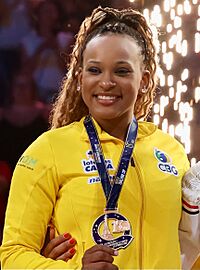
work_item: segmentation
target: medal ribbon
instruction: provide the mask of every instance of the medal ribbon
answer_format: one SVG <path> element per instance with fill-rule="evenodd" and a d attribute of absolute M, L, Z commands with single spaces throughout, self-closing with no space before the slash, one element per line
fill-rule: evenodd
<path fill-rule="evenodd" d="M 117 169 L 116 173 L 114 177 L 114 183 L 115 184 L 111 185 L 108 172 L 106 166 L 105 160 L 102 149 L 100 141 L 94 124 L 92 119 L 90 115 L 89 115 L 84 118 L 84 123 L 90 142 L 97 168 L 103 189 L 107 202 L 106 206 L 106 210 L 116 210 L 119 197 L 125 178 L 128 168 L 128 167 L 132 154 L 134 148 L 137 135 L 138 125 L 134 116 L 131 123 L 130 123 L 126 138 Z"/>

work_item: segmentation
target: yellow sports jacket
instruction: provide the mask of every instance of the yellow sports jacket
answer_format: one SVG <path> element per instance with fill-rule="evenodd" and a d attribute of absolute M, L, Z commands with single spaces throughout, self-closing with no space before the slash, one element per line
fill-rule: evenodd
<path fill-rule="evenodd" d="M 46 132 L 37 139 L 25 152 L 19 160 L 13 176 L 6 215 L 3 242 L 1 249 L 1 257 L 2 269 L 81 269 L 81 259 L 85 251 L 95 244 L 91 234 L 91 229 L 94 222 L 103 213 L 106 202 L 95 163 L 93 159 L 89 140 L 82 121 L 75 122 L 67 126 Z M 181 267 L 178 228 L 181 215 L 181 181 L 183 174 L 189 169 L 189 164 L 183 148 L 175 139 L 159 130 L 154 124 L 146 122 L 139 122 L 138 135 L 133 153 L 133 161 L 129 166 L 118 204 L 119 212 L 130 221 L 134 239 L 127 248 L 119 251 L 119 255 L 114 259 L 114 263 L 121 269 L 177 269 Z M 43 245 L 47 226 L 52 218 L 58 234 L 70 232 L 77 242 L 75 257 L 67 262 L 48 259 L 40 255 L 40 251 Z M 95 122 L 106 161 L 106 165 L 110 175 L 114 175 L 123 147 L 123 142 L 111 136 L 102 130 Z"/>

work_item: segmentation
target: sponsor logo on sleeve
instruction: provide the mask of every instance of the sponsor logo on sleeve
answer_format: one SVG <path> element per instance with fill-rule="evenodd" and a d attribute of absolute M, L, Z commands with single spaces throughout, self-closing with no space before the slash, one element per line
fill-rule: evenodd
<path fill-rule="evenodd" d="M 31 170 L 34 170 L 35 167 L 38 161 L 38 160 L 28 155 L 23 156 L 25 155 L 21 156 L 17 164 L 17 166 L 19 166 L 27 168 Z"/>

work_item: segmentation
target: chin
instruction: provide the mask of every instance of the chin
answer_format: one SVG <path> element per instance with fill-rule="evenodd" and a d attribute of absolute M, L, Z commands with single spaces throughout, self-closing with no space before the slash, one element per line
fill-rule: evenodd
<path fill-rule="evenodd" d="M 100 112 L 91 113 L 92 117 L 97 120 L 110 120 L 120 118 L 120 115 L 115 113 L 110 113 L 105 110 L 105 111 L 100 113 Z"/>

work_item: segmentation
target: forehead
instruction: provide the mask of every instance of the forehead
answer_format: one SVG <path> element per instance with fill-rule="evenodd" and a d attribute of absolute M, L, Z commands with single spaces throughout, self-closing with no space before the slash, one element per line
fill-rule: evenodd
<path fill-rule="evenodd" d="M 87 60 L 86 61 L 90 58 L 97 58 L 111 60 L 118 58 L 118 59 L 138 61 L 141 60 L 140 54 L 140 49 L 138 45 L 135 40 L 131 37 L 125 34 L 119 34 L 107 33 L 109 34 L 101 35 L 97 36 L 90 40 L 86 46 L 85 50 L 83 54 L 83 60 Z"/>

